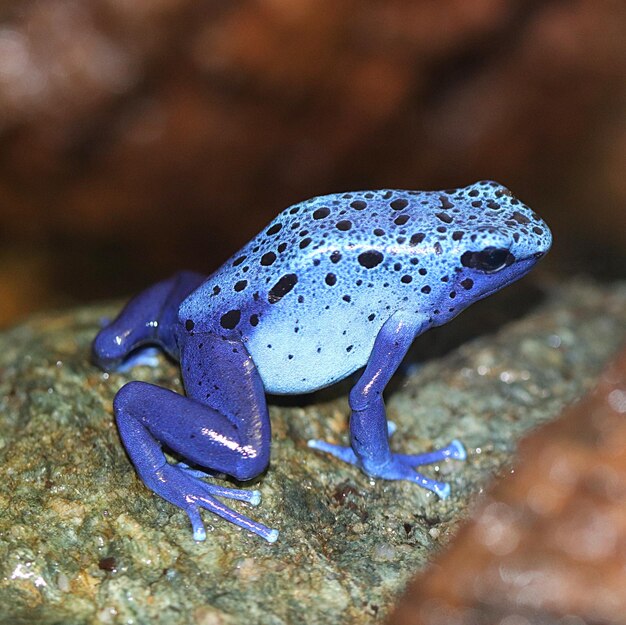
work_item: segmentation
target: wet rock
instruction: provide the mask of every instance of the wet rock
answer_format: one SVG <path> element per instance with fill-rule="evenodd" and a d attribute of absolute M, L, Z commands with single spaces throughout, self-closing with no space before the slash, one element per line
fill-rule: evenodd
<path fill-rule="evenodd" d="M 138 480 L 119 441 L 110 406 L 115 393 L 128 379 L 146 380 L 181 391 L 177 367 L 162 358 L 156 368 L 138 367 L 127 373 L 106 374 L 89 364 L 89 346 L 102 318 L 113 314 L 118 307 L 94 308 L 36 317 L 0 336 L 0 590 L 0 618 L 5 622 L 51 624 L 61 622 L 198 624 L 381 623 L 407 580 L 452 538 L 469 505 L 495 475 L 509 473 L 516 442 L 528 429 L 553 418 L 568 404 L 594 385 L 599 371 L 626 334 L 626 285 L 571 284 L 552 288 L 548 301 L 522 318 L 430 362 L 396 382 L 388 401 L 389 416 L 398 425 L 391 447 L 414 453 L 461 438 L 469 449 L 468 462 L 446 462 L 423 470 L 450 481 L 453 495 L 444 502 L 408 483 L 379 482 L 305 446 L 309 437 L 347 442 L 347 396 L 324 392 L 315 397 L 271 401 L 273 440 L 271 467 L 256 481 L 264 499 L 257 509 L 240 504 L 238 508 L 282 533 L 273 546 L 204 512 L 209 537 L 205 543 L 194 543 L 186 514 L 151 494 Z M 558 539 L 560 548 L 587 562 L 598 562 L 621 540 L 615 518 L 584 500 Z M 523 539 L 524 522 L 509 502 L 491 507 L 487 523 L 477 532 L 485 553 L 514 553 Z M 567 507 L 573 487 L 564 477 L 556 495 L 536 491 L 533 515 L 558 513 L 554 501 Z M 487 313 L 508 302 L 497 297 L 456 321 L 447 331 L 453 334 L 461 327 L 485 327 Z M 619 481 L 611 482 L 611 471 L 601 468 L 590 474 L 592 498 L 619 497 Z M 550 453 L 543 466 L 561 476 Z M 598 541 L 588 528 L 604 528 Z M 511 317 L 510 306 L 496 313 Z"/>

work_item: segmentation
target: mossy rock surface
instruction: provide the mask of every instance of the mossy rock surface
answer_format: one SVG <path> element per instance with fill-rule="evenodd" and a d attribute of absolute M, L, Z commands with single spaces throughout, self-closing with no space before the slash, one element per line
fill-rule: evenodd
<path fill-rule="evenodd" d="M 416 453 L 460 438 L 470 452 L 466 463 L 452 461 L 424 470 L 451 482 L 452 496 L 444 502 L 409 483 L 375 482 L 355 469 L 305 447 L 309 437 L 346 442 L 348 405 L 342 390 L 305 398 L 269 400 L 274 434 L 270 469 L 255 482 L 264 497 L 257 509 L 235 502 L 232 506 L 281 532 L 278 542 L 272 545 L 204 512 L 209 537 L 205 543 L 195 543 L 185 514 L 148 491 L 137 478 L 119 440 L 112 413 L 114 393 L 128 380 L 139 379 L 181 390 L 179 371 L 163 357 L 156 368 L 138 367 L 124 374 L 105 374 L 89 363 L 90 344 L 103 317 L 114 315 L 118 307 L 89 308 L 36 317 L 0 335 L 0 588 L 0 624 L 151 623 L 213 625 L 315 623 L 380 623 L 409 578 L 453 537 L 455 527 L 467 514 L 467 508 L 494 475 L 510 469 L 517 441 L 529 429 L 558 415 L 563 407 L 592 387 L 600 370 L 626 337 L 626 286 L 573 283 L 560 286 L 527 314 L 416 368 L 408 368 L 394 383 L 388 397 L 388 414 L 399 428 L 392 441 L 393 449 Z M 485 314 L 510 317 L 511 301 L 497 297 L 461 318 L 437 334 L 479 331 Z M 429 345 L 426 336 L 417 344 Z"/>

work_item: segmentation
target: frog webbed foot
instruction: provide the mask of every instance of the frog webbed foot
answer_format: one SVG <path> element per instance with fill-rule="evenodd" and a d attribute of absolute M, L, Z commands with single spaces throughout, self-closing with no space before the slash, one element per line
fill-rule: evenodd
<path fill-rule="evenodd" d="M 431 452 L 411 455 L 391 453 L 386 463 L 381 464 L 369 461 L 365 458 L 360 459 L 351 447 L 336 445 L 320 440 L 308 440 L 308 446 L 315 449 L 329 453 L 343 461 L 357 466 L 370 476 L 390 480 L 403 480 L 410 481 L 437 494 L 442 499 L 448 498 L 450 491 L 449 484 L 432 479 L 416 471 L 415 467 L 438 462 L 449 459 L 466 460 L 466 452 L 461 442 L 455 439 L 449 445 Z"/>
<path fill-rule="evenodd" d="M 260 495 L 259 491 L 239 490 L 206 483 L 190 473 L 201 473 L 195 470 L 189 471 L 176 465 L 166 463 L 151 476 L 142 476 L 145 483 L 162 497 L 185 511 L 189 518 L 192 525 L 194 541 L 204 541 L 206 537 L 206 530 L 200 514 L 200 508 L 205 509 L 244 529 L 248 530 L 260 536 L 269 542 L 275 542 L 278 537 L 278 531 L 255 521 L 223 504 L 215 496 L 244 501 L 256 506 L 260 501 Z"/>

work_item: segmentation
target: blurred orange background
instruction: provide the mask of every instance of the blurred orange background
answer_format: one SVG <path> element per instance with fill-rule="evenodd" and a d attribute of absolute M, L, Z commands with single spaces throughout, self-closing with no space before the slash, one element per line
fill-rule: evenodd
<path fill-rule="evenodd" d="M 546 219 L 555 233 L 555 247 L 545 266 L 562 278 L 584 272 L 602 279 L 626 277 L 626 3 L 619 0 L 543 1 L 481 0 L 344 0 L 193 1 L 189 0 L 32 0 L 4 3 L 0 9 L 0 326 L 15 323 L 31 311 L 126 295 L 183 267 L 210 273 L 280 210 L 309 196 L 344 190 L 384 187 L 418 189 L 449 188 L 489 177 L 504 183 Z"/>

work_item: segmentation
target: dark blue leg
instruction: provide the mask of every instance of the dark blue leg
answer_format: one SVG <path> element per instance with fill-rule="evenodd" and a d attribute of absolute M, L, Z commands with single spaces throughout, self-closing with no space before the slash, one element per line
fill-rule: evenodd
<path fill-rule="evenodd" d="M 274 543 L 279 533 L 223 505 L 215 496 L 239 499 L 256 505 L 260 497 L 257 491 L 242 491 L 204 483 L 198 476 L 205 476 L 195 469 L 168 464 L 161 448 L 161 443 L 195 464 L 244 480 L 251 479 L 264 470 L 269 462 L 270 428 L 262 382 L 243 344 L 205 335 L 187 335 L 180 362 L 185 375 L 187 397 L 144 382 L 132 382 L 124 386 L 115 398 L 114 407 L 121 436 L 128 453 L 141 479 L 154 492 L 187 512 L 192 524 L 195 540 L 205 540 L 206 534 L 199 510 L 204 508 Z"/>
<path fill-rule="evenodd" d="M 178 308 L 181 302 L 204 281 L 205 277 L 194 272 L 181 272 L 166 280 L 158 283 L 136 296 L 125 306 L 116 319 L 99 332 L 93 343 L 93 357 L 95 364 L 106 370 L 119 369 L 130 355 L 137 349 L 147 345 L 158 345 L 172 356 L 178 359 L 178 352 L 173 328 L 177 325 Z M 139 364 L 135 359 L 132 364 Z"/>
<path fill-rule="evenodd" d="M 378 335 L 365 371 L 350 393 L 350 403 L 352 410 L 350 422 L 351 447 L 344 447 L 315 440 L 309 442 L 309 446 L 330 453 L 343 460 L 361 467 L 369 475 L 391 480 L 407 480 L 417 483 L 444 498 L 449 495 L 449 485 L 429 478 L 415 471 L 414 467 L 439 461 L 448 458 L 465 459 L 465 451 L 460 442 L 456 440 L 444 448 L 426 454 L 414 455 L 392 454 L 389 447 L 387 423 L 383 398 L 384 389 L 399 365 L 416 336 L 423 330 L 423 321 L 419 318 L 409 316 L 399 311 L 385 323 Z"/>

